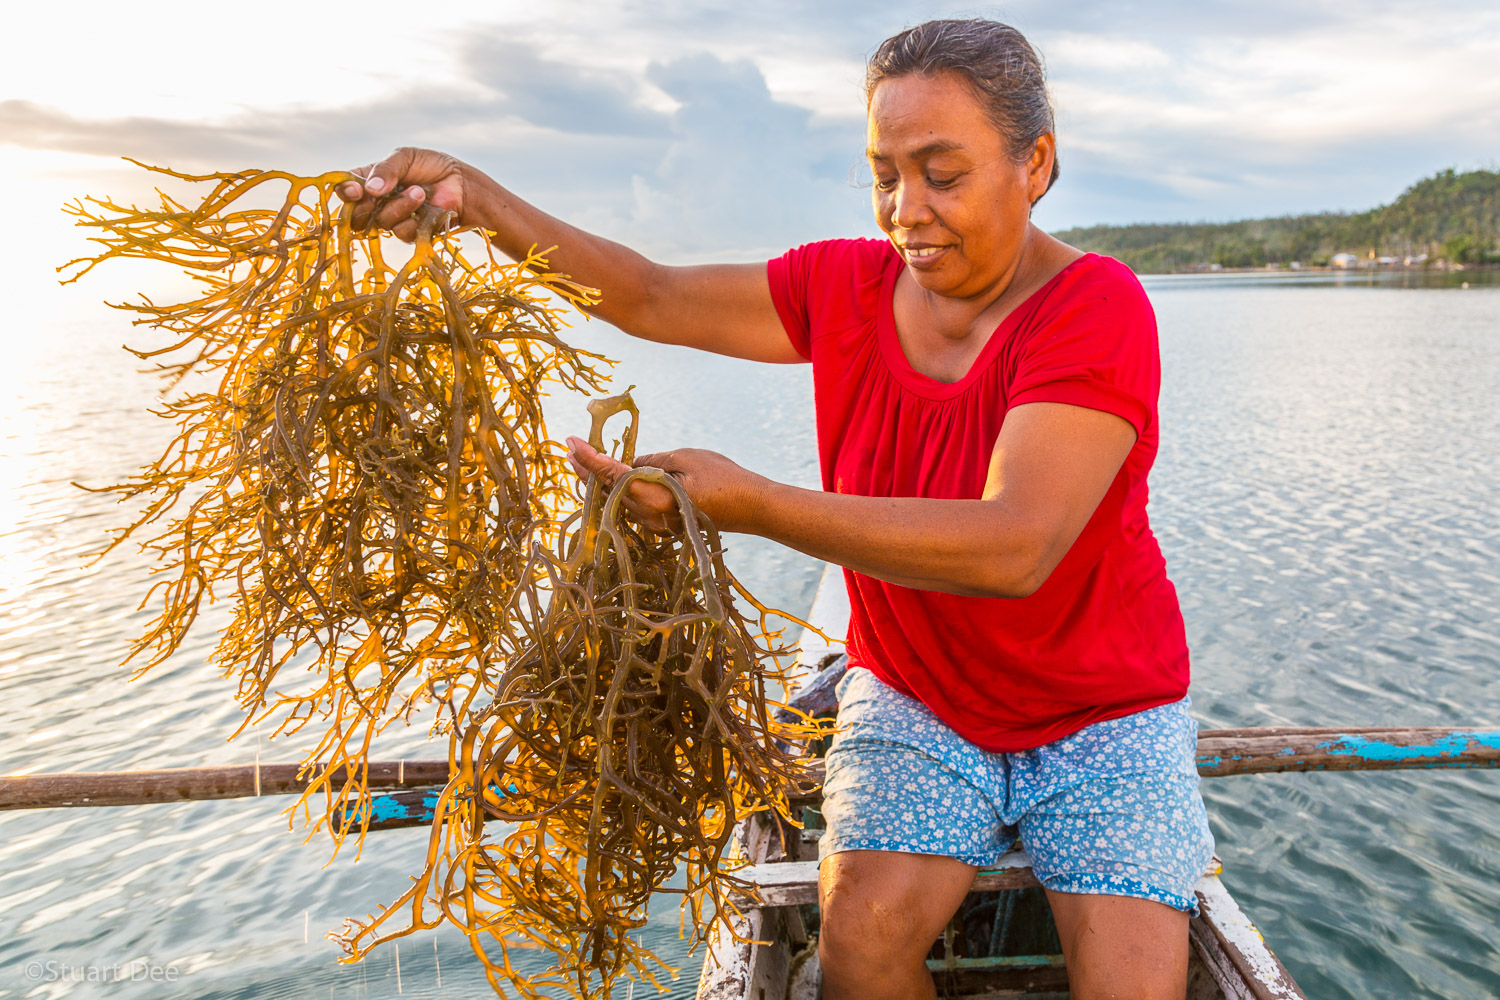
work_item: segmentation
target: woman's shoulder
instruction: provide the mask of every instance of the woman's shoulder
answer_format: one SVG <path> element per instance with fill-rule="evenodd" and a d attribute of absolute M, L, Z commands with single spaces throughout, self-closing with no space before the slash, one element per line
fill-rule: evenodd
<path fill-rule="evenodd" d="M 1130 267 L 1116 258 L 1093 252 L 1080 252 L 1078 256 L 1063 268 L 1059 276 L 1068 278 L 1070 287 L 1075 290 L 1087 289 L 1145 297 L 1145 292 L 1138 277 Z"/>
<path fill-rule="evenodd" d="M 901 260 L 887 241 L 857 238 L 824 240 L 801 245 L 768 262 L 767 273 L 773 304 L 799 353 L 811 360 L 815 342 L 831 331 L 871 326 L 879 312 L 879 294 L 888 268 Z"/>
<path fill-rule="evenodd" d="M 1038 296 L 1027 325 L 1049 327 L 1059 323 L 1096 321 L 1107 317 L 1114 320 L 1125 319 L 1154 322 L 1154 313 L 1148 296 L 1135 273 L 1124 263 L 1112 257 L 1086 251 L 1066 264 L 1044 288 Z"/>
<path fill-rule="evenodd" d="M 807 272 L 817 272 L 820 277 L 839 272 L 879 272 L 898 258 L 894 249 L 887 240 L 861 237 L 857 238 L 836 238 L 805 243 L 789 250 L 778 259 L 790 268 Z"/>
<path fill-rule="evenodd" d="M 768 271 L 773 297 L 795 311 L 825 312 L 867 312 L 876 308 L 879 289 L 889 268 L 901 261 L 888 241 L 865 238 L 824 240 L 801 245 L 770 261 Z"/>

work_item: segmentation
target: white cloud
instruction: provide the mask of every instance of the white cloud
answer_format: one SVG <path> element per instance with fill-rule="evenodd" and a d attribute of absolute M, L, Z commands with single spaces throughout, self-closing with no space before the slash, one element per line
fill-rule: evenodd
<path fill-rule="evenodd" d="M 1149 49 L 1132 49 L 1129 35 L 1100 34 L 1128 56 L 1112 57 L 1092 42 L 1079 45 L 1075 34 L 1037 31 L 1038 42 L 1049 55 L 1060 47 L 1066 58 L 1052 62 L 1065 181 L 1051 197 L 1054 225 L 1106 221 L 1230 218 L 1330 209 L 1361 209 L 1391 199 L 1412 181 L 1450 165 L 1468 168 L 1488 164 L 1500 147 L 1500 77 L 1492 68 L 1500 58 L 1500 9 L 1445 10 L 1441 18 L 1406 4 L 1365 4 L 1346 8 L 1319 6 L 1272 32 L 1221 7 L 1215 20 L 1186 31 L 1173 18 L 1135 28 Z M 1129 72 L 1115 67 L 1124 61 L 1148 62 L 1151 48 L 1167 53 L 1171 61 Z M 1101 49 L 1096 64 L 1082 57 L 1092 48 Z"/>
<path fill-rule="evenodd" d="M 944 0 L 882 3 L 830 0 L 822 4 L 580 0 L 562 17 L 538 18 L 534 4 L 517 1 L 428 5 L 417 18 L 398 0 L 375 0 L 322 12 L 292 0 L 268 0 L 251 11 L 155 0 L 102 13 L 85 33 L 69 5 L 31 4 L 9 14 L 11 35 L 40 41 L 13 47 L 0 70 L 0 103 L 0 127 L 0 143 L 103 157 L 129 152 L 204 168 L 272 164 L 307 170 L 362 163 L 399 143 L 428 143 L 471 158 L 550 210 L 669 255 L 751 254 L 839 231 L 867 232 L 865 197 L 845 180 L 861 153 L 862 59 L 886 33 L 961 8 Z M 1293 0 L 1214 4 L 1172 0 L 1143 4 L 1017 0 L 1006 10 L 1048 59 L 1058 107 L 1063 179 L 1041 208 L 1038 220 L 1053 227 L 1130 219 L 1222 218 L 1375 204 L 1436 168 L 1491 163 L 1500 147 L 1500 12 L 1490 0 L 1457 0 L 1439 15 L 1411 2 L 1315 3 Z"/>
<path fill-rule="evenodd" d="M 1171 65 L 1172 59 L 1169 54 L 1150 42 L 1115 36 L 1082 34 L 1067 32 L 1049 39 L 1044 58 L 1051 73 L 1078 71 L 1093 73 L 1100 71 L 1120 72 L 1144 70 L 1160 70 Z"/>
<path fill-rule="evenodd" d="M 810 111 L 773 99 L 758 68 L 748 61 L 726 62 L 705 54 L 651 66 L 647 77 L 681 104 L 671 120 L 674 137 L 653 173 L 635 178 L 630 228 L 662 255 L 708 257 L 727 250 L 726 234 L 740 234 L 733 255 L 744 258 L 766 257 L 798 242 L 854 232 L 868 214 L 867 196 L 847 183 L 847 167 L 818 169 L 825 163 L 855 164 L 863 129 L 859 121 L 826 128 L 813 125 Z"/>
<path fill-rule="evenodd" d="M 416 79 L 435 86 L 459 84 L 450 56 L 452 38 L 485 9 L 476 4 L 428 4 L 417 9 L 398 0 L 363 0 L 351 5 L 314 5 L 301 0 L 259 0 L 251 6 L 179 0 L 143 0 L 131 4 L 25 3 L 6 5 L 6 53 L 0 64 L 0 99 L 30 100 L 76 114 L 99 118 L 146 116 L 184 121 L 221 120 L 247 109 L 347 106 L 409 88 Z"/>

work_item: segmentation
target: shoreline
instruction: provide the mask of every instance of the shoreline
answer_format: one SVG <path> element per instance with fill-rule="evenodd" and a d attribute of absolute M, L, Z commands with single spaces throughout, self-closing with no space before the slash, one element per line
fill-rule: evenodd
<path fill-rule="evenodd" d="M 1282 276 L 1305 274 L 1327 274 L 1361 276 L 1392 274 L 1454 275 L 1459 274 L 1492 274 L 1500 271 L 1500 264 L 1479 264 L 1443 266 L 1424 264 L 1416 265 L 1391 264 L 1371 266 L 1337 267 L 1332 265 L 1303 265 L 1296 267 L 1285 265 L 1269 265 L 1258 267 L 1225 267 L 1213 265 L 1204 265 L 1168 271 L 1137 271 L 1139 277 L 1185 276 L 1268 275 Z"/>

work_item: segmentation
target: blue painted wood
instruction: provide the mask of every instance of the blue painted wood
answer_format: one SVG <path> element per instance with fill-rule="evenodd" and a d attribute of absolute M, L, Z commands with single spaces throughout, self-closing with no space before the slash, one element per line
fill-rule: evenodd
<path fill-rule="evenodd" d="M 1500 768 L 1500 729 L 1428 728 L 1364 729 L 1268 729 L 1212 730 L 1200 732 L 1197 768 L 1203 777 L 1299 771 Z M 437 797 L 436 789 L 415 789 L 374 796 L 369 830 L 431 824 Z M 819 714 L 829 710 L 825 703 L 844 666 L 840 662 L 820 676 L 816 694 L 805 703 Z"/>
<path fill-rule="evenodd" d="M 434 818 L 441 792 L 440 787 L 427 787 L 371 796 L 367 831 L 430 825 Z M 353 808 L 333 817 L 333 829 L 347 828 L 351 831 L 358 830 L 363 810 Z M 509 792 L 516 788 L 511 786 Z"/>
<path fill-rule="evenodd" d="M 367 828 L 371 831 L 419 825 L 429 825 L 433 819 L 441 789 L 433 788 L 407 790 L 372 796 L 369 808 L 370 820 Z M 336 831 L 341 829 L 358 830 L 364 813 L 363 809 L 352 809 L 333 816 L 333 826 Z"/>
<path fill-rule="evenodd" d="M 1457 729 L 1432 727 L 1397 729 L 1224 730 L 1201 733 L 1197 763 L 1200 776 L 1213 777 L 1237 774 L 1294 771 L 1488 768 L 1500 767 L 1500 729 Z"/>

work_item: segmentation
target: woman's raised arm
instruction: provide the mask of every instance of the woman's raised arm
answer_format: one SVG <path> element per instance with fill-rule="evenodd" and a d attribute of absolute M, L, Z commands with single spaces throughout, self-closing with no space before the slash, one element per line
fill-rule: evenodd
<path fill-rule="evenodd" d="M 432 204 L 455 213 L 458 224 L 489 231 L 493 245 L 512 259 L 521 259 L 533 248 L 558 247 L 549 257 L 550 267 L 602 292 L 600 304 L 589 311 L 633 336 L 756 361 L 790 363 L 804 360 L 793 347 L 772 304 L 764 263 L 672 267 L 656 263 L 625 246 L 578 229 L 530 205 L 475 168 L 441 152 L 403 147 L 381 162 L 353 172 L 365 178 L 363 185 L 351 182 L 338 189 L 341 198 L 356 203 L 355 220 L 360 226 L 374 223 L 409 241 L 415 237 L 413 214 L 426 198 L 424 187 L 431 189 Z"/>

